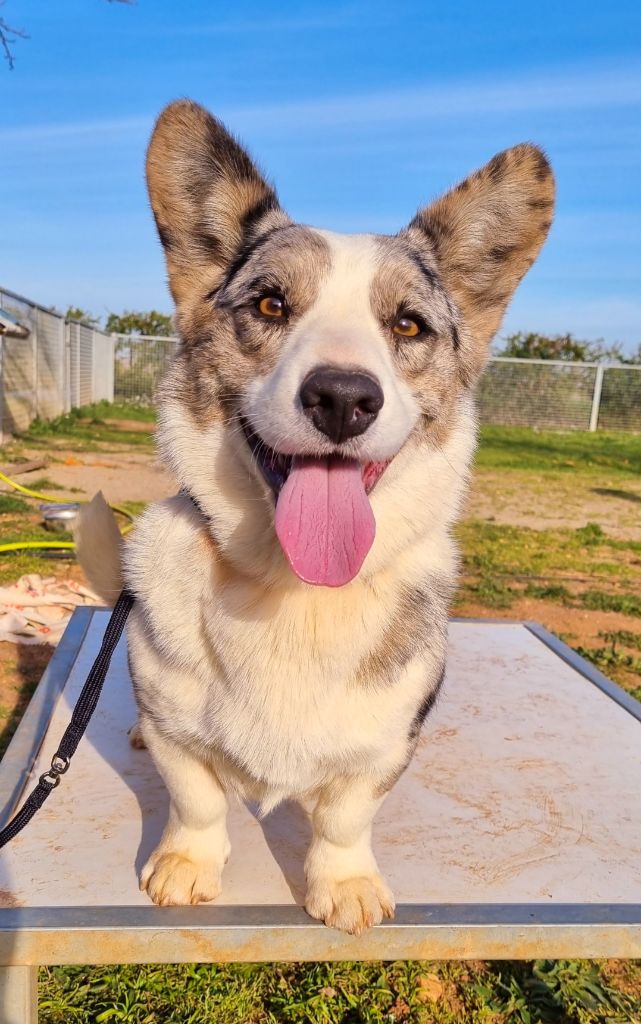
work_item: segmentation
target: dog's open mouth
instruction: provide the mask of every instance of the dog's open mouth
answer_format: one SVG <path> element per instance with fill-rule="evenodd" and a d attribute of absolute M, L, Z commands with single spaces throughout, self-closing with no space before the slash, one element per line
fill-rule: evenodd
<path fill-rule="evenodd" d="M 357 575 L 374 541 L 376 526 L 368 495 L 384 472 L 390 461 L 362 463 L 335 455 L 320 458 L 309 456 L 284 455 L 269 448 L 244 420 L 244 431 L 251 451 L 276 499 L 275 527 L 278 538 L 292 569 L 299 578 L 311 584 L 336 587 L 344 585 Z"/>

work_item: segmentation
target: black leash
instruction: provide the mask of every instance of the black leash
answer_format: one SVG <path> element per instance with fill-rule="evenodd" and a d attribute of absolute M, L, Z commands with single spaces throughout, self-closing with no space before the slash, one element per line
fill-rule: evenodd
<path fill-rule="evenodd" d="M 15 816 L 0 832 L 0 849 L 12 840 L 29 822 L 60 782 L 60 777 L 67 772 L 72 758 L 96 708 L 114 650 L 121 636 L 134 601 L 134 594 L 123 589 L 115 605 L 105 632 L 100 649 L 81 692 L 59 746 L 51 761 L 51 767 L 41 776 L 37 785 Z"/>

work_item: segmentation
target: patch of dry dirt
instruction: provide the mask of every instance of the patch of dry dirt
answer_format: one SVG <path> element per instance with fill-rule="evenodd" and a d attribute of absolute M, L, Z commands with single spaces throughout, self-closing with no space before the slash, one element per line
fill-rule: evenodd
<path fill-rule="evenodd" d="M 622 631 L 639 632 L 639 618 L 615 612 L 589 610 L 569 607 L 547 601 L 530 598 L 521 598 L 514 601 L 511 607 L 505 610 L 490 610 L 485 606 L 465 601 L 456 604 L 456 614 L 464 617 L 535 621 L 557 635 L 562 637 L 573 646 L 598 647 L 605 643 L 598 633 Z"/>
<path fill-rule="evenodd" d="M 175 493 L 178 487 L 171 475 L 159 462 L 153 452 L 126 451 L 122 452 L 75 452 L 71 450 L 55 450 L 55 460 L 47 465 L 46 469 L 19 477 L 19 482 L 29 487 L 29 481 L 44 475 L 64 489 L 52 493 L 52 497 L 63 499 L 91 498 L 98 490 L 102 490 L 107 500 L 113 503 L 132 501 L 155 501 Z M 24 455 L 30 458 L 42 453 L 31 453 L 27 450 Z"/>
<path fill-rule="evenodd" d="M 564 476 L 555 478 L 548 475 L 537 480 L 532 472 L 476 470 L 465 513 L 472 518 L 493 521 L 499 524 L 540 529 L 575 528 L 583 526 L 589 521 L 597 523 L 616 539 L 641 540 L 641 481 L 604 479 L 599 481 L 586 482 L 585 477 Z"/>
<path fill-rule="evenodd" d="M 30 698 L 46 667 L 55 649 L 47 645 L 15 645 L 4 641 L 0 645 L 0 755 L 1 757 L 25 710 Z"/>

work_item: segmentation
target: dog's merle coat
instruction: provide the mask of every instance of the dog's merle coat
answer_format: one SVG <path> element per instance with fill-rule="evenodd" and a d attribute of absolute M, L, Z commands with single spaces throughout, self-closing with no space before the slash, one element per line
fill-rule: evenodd
<path fill-rule="evenodd" d="M 508 150 L 414 217 L 396 236 L 341 236 L 293 223 L 246 153 L 217 120 L 192 102 L 170 104 L 156 124 L 148 155 L 147 172 L 152 207 L 165 253 L 182 345 L 163 386 L 160 405 L 159 449 L 188 493 L 148 508 L 126 548 L 124 576 L 138 598 L 129 638 L 143 736 L 168 786 L 172 805 L 166 831 L 140 880 L 157 904 L 215 899 L 229 848 L 225 826 L 226 793 L 260 801 L 265 811 L 288 796 L 312 805 L 313 839 L 306 862 L 308 911 L 330 924 L 355 933 L 393 913 L 393 898 L 377 869 L 369 840 L 372 819 L 384 795 L 407 765 L 443 679 L 449 602 L 456 577 L 457 553 L 450 533 L 461 503 L 475 442 L 473 392 L 507 302 L 546 238 L 555 192 L 548 162 L 538 148 L 524 144 Z M 265 451 L 273 459 L 345 457 L 367 465 L 388 465 L 370 495 L 377 536 L 356 579 L 336 591 L 309 586 L 293 576 L 274 533 L 274 495 L 259 465 Z M 379 382 L 385 401 L 371 427 L 337 446 L 304 413 L 297 395 L 307 373 L 325 365 L 367 373 Z M 110 596 L 121 581 L 102 575 L 88 551 L 93 529 L 108 537 L 104 517 L 95 507 L 81 526 L 79 542 L 97 589 Z M 270 320 L 257 312 L 263 295 L 276 296 L 288 315 Z M 418 327 L 414 337 L 398 336 L 398 318 L 408 318 Z"/>

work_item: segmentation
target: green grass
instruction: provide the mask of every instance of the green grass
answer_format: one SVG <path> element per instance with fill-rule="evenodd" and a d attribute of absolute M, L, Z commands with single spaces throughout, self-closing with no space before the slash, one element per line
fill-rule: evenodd
<path fill-rule="evenodd" d="M 547 585 L 540 586 L 531 584 L 526 586 L 523 592 L 525 596 L 554 601 L 572 607 L 580 607 L 594 611 L 601 611 L 614 612 L 626 615 L 641 616 L 641 597 L 635 594 L 623 593 L 610 593 L 598 590 L 588 590 L 574 594 L 564 585 Z M 512 589 L 510 593 L 513 600 L 521 594 Z"/>
<path fill-rule="evenodd" d="M 65 486 L 57 483 L 48 477 L 44 476 L 30 481 L 24 486 L 28 486 L 30 490 L 46 494 L 49 492 L 63 491 L 69 493 L 79 494 L 84 493 L 81 488 Z"/>
<path fill-rule="evenodd" d="M 156 418 L 154 409 L 133 405 L 100 402 L 73 410 L 69 413 L 50 421 L 36 419 L 20 437 L 21 442 L 32 447 L 49 447 L 52 443 L 58 447 L 72 447 L 79 451 L 104 450 L 107 446 L 122 445 L 149 448 L 153 446 L 153 431 L 130 430 L 117 421 L 132 421 L 153 424 Z"/>
<path fill-rule="evenodd" d="M 641 677 L 641 659 L 621 651 L 611 646 L 607 646 L 596 648 L 589 648 L 579 645 L 574 648 L 580 655 L 594 664 L 606 675 L 612 675 L 616 669 L 622 669 L 630 672 L 637 676 Z"/>
<path fill-rule="evenodd" d="M 614 631 L 600 631 L 598 636 L 607 643 L 596 647 L 588 647 L 581 645 L 573 645 L 578 653 L 593 664 L 606 675 L 625 686 L 626 690 L 636 699 L 641 701 L 641 658 L 637 654 L 641 649 L 641 635 L 627 630 L 618 630 Z"/>
<path fill-rule="evenodd" d="M 99 402 L 73 409 L 70 413 L 51 421 L 39 421 L 43 432 L 49 426 L 53 433 L 58 429 L 57 425 L 69 419 L 84 419 L 132 421 L 154 424 L 157 418 L 155 407 L 121 402 L 111 403 L 103 400 Z"/>
<path fill-rule="evenodd" d="M 45 529 L 36 502 L 21 502 L 20 509 L 13 509 L 14 512 L 23 511 L 22 515 L 17 519 L 14 515 L 0 514 L 0 544 L 4 544 L 35 541 L 72 541 L 72 535 L 66 531 L 53 533 Z M 46 554 L 27 549 L 14 552 L 0 552 L 0 585 L 14 583 L 20 576 L 31 573 L 38 573 L 50 576 L 54 563 L 60 560 L 71 560 L 75 557 L 72 551 L 62 551 Z"/>
<path fill-rule="evenodd" d="M 531 429 L 487 426 L 482 428 L 477 463 L 480 468 L 502 470 L 525 470 L 536 473 L 537 477 L 551 473 L 591 475 L 603 479 L 604 474 L 638 478 L 641 473 L 641 440 L 637 435 L 619 432 L 599 431 L 594 433 L 537 431 Z"/>
<path fill-rule="evenodd" d="M 51 422 L 35 421 L 21 440 L 30 447 L 41 445 L 51 451 L 52 445 L 80 450 L 104 449 L 105 445 L 122 445 L 152 448 L 153 434 L 136 432 L 121 428 L 118 421 L 134 421 L 153 424 L 156 417 L 153 409 L 131 405 L 102 402 L 76 410 Z M 52 540 L 72 540 L 70 533 L 51 533 L 44 528 L 38 508 L 38 502 L 10 493 L 0 493 L 0 543 Z M 19 576 L 30 573 L 50 574 L 58 561 L 74 560 L 73 552 L 69 551 L 43 554 L 27 550 L 16 552 L 0 552 L 0 585 L 14 582 Z M 78 488 L 64 488 L 46 476 L 27 482 L 30 489 L 42 492 L 65 490 L 69 493 L 81 492 Z M 15 461 L 21 450 L 13 443 L 2 450 L 2 457 L 8 461 Z M 130 501 L 123 505 L 136 516 L 145 508 L 145 501 Z"/>
<path fill-rule="evenodd" d="M 637 616 L 641 616 L 641 596 L 633 594 L 614 594 L 596 590 L 589 590 L 579 595 L 578 600 L 583 607 L 591 610 L 616 612 L 621 614 Z"/>
<path fill-rule="evenodd" d="M 609 642 L 614 649 L 618 645 L 632 648 L 641 651 L 641 635 L 627 630 L 617 630 L 615 631 L 604 631 L 599 633 L 599 636 Z"/>
<path fill-rule="evenodd" d="M 18 512 L 23 512 L 30 511 L 30 505 L 26 500 L 11 493 L 0 493 L 0 515 L 8 514 Z"/>
<path fill-rule="evenodd" d="M 518 577 L 544 576 L 574 573 L 581 576 L 606 577 L 614 580 L 627 579 L 641 581 L 641 566 L 635 556 L 639 548 L 639 543 L 609 538 L 598 524 L 589 523 L 579 529 L 534 529 L 530 527 L 501 525 L 483 520 L 468 519 L 461 523 L 456 530 L 464 555 L 464 568 L 467 573 L 484 575 Z M 621 555 L 626 553 L 630 556 L 627 562 Z"/>
<path fill-rule="evenodd" d="M 529 584 L 525 587 L 523 592 L 525 596 L 535 598 L 541 600 L 546 600 L 564 604 L 568 603 L 571 598 L 570 592 L 566 586 L 562 584 Z"/>
<path fill-rule="evenodd" d="M 597 964 L 584 961 L 538 961 L 532 962 L 466 963 L 398 962 L 237 965 L 203 965 L 83 968 L 54 968 L 41 971 L 40 1024 L 123 1022 L 134 1024 L 210 1024 L 262 1024 L 267 1021 L 294 1024 L 480 1024 L 588 1024 L 636 1020 L 634 1001 L 610 984 Z"/>

